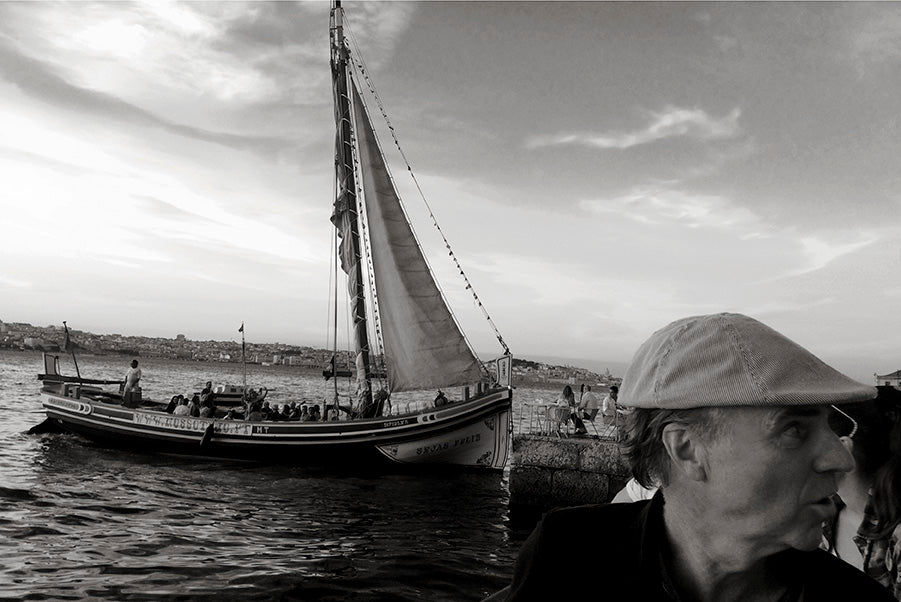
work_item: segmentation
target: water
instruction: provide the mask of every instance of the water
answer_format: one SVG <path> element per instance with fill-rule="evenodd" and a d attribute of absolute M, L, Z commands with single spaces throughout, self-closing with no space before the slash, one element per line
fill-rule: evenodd
<path fill-rule="evenodd" d="M 104 449 L 72 435 L 27 435 L 26 430 L 43 420 L 36 376 L 42 369 L 39 353 L 0 352 L 0 591 L 0 599 L 60 600 L 69 599 L 127 600 L 165 597 L 315 600 L 477 601 L 508 583 L 517 550 L 532 525 L 518 521 L 509 512 L 508 472 L 440 470 L 413 473 L 375 474 L 352 466 L 340 471 L 142 454 Z M 239 384 L 244 376 L 240 365 L 183 363 L 149 359 L 142 360 L 144 396 L 165 400 L 174 393 L 200 389 L 204 382 Z M 280 403 L 293 390 L 321 400 L 329 394 L 328 383 L 288 367 L 248 366 L 248 385 L 271 387 L 270 401 Z M 128 362 L 124 358 L 78 357 L 82 375 L 89 378 L 122 378 Z M 553 399 L 556 391 L 518 388 L 517 400 Z M 63 373 L 75 373 L 70 360 L 63 362 Z"/>

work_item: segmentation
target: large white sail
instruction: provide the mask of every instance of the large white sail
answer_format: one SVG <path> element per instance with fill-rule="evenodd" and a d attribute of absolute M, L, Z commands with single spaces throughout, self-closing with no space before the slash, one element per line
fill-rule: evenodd
<path fill-rule="evenodd" d="M 400 204 L 397 193 L 389 176 L 370 121 L 354 83 L 353 88 L 355 130 L 360 161 L 361 178 L 368 220 L 368 232 L 376 285 L 380 320 L 390 388 L 394 391 L 416 390 L 474 383 L 480 380 L 479 363 L 468 345 L 451 314 L 432 276 Z"/>

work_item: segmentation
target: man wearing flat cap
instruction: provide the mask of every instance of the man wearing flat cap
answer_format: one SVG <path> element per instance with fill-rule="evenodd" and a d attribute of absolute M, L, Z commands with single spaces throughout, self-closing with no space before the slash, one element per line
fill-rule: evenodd
<path fill-rule="evenodd" d="M 740 314 L 717 314 L 679 319 L 653 334 L 637 351 L 623 380 L 618 401 L 627 411 L 620 438 L 621 451 L 640 485 L 659 488 L 652 499 L 640 502 L 560 509 L 547 513 L 522 548 L 511 585 L 489 599 L 514 601 L 529 600 L 753 601 L 894 600 L 891 594 L 860 571 L 820 549 L 823 523 L 837 512 L 830 498 L 836 491 L 838 478 L 853 467 L 853 459 L 828 424 L 833 405 L 872 399 L 877 391 L 834 370 L 800 346 L 758 321 Z"/>

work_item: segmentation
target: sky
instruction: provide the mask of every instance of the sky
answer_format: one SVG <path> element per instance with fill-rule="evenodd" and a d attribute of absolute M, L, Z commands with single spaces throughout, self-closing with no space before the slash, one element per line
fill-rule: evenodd
<path fill-rule="evenodd" d="M 842 371 L 864 382 L 901 366 L 901 3 L 344 2 L 349 28 L 422 192 L 474 290 L 515 357 L 573 358 L 575 364 L 619 372 L 651 332 L 684 316 L 728 311 L 749 314 L 793 339 Z M 331 270 L 334 128 L 328 53 L 329 3 L 203 2 L 1 2 L 0 12 L 0 320 L 108 333 L 234 340 L 243 321 L 247 340 L 327 347 L 334 277 Z M 483 360 L 500 354 L 500 346 L 446 252 L 422 202 L 414 194 L 404 205 L 456 317 Z M 417 191 L 403 163 L 391 165 L 401 191 Z"/>

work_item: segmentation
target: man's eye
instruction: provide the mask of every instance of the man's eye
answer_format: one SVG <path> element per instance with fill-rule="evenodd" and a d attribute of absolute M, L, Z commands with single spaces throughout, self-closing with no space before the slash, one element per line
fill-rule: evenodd
<path fill-rule="evenodd" d="M 792 423 L 787 426 L 782 433 L 784 437 L 793 440 L 802 441 L 807 438 L 808 431 L 803 425 L 796 423 Z"/>

